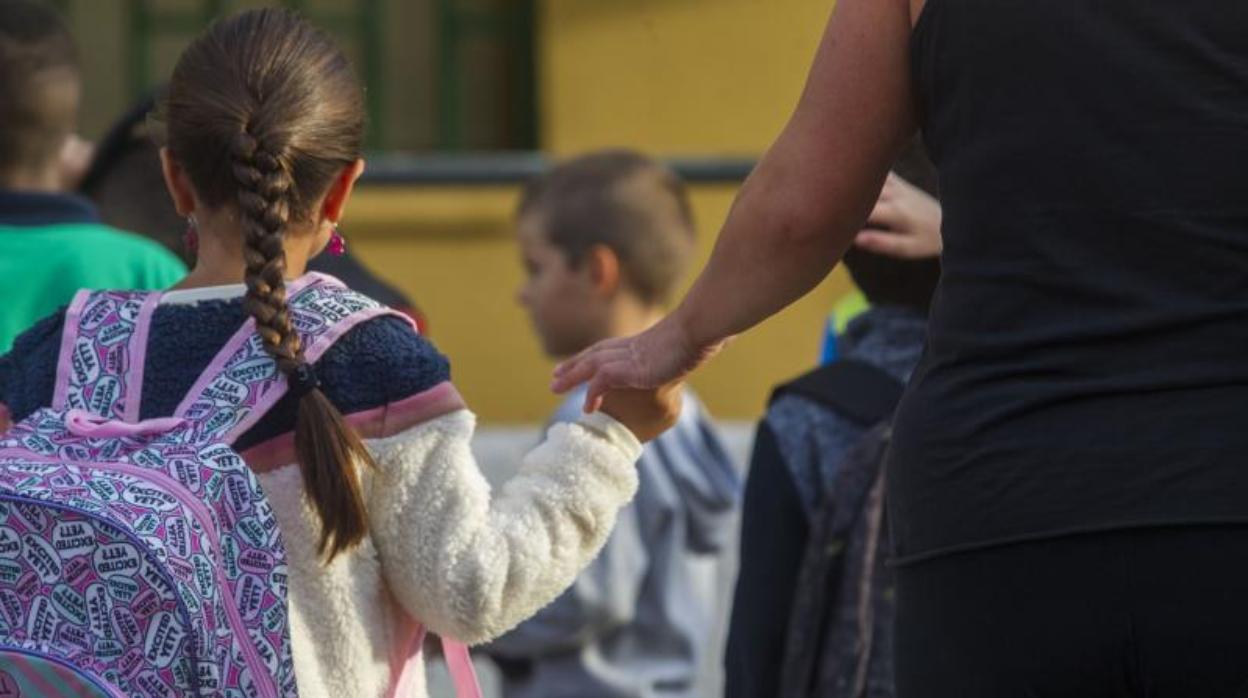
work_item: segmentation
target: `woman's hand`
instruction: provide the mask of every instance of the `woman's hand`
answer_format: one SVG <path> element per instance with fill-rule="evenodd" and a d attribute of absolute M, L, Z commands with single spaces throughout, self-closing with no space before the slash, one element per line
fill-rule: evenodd
<path fill-rule="evenodd" d="M 592 413 L 603 406 L 603 399 L 608 391 L 622 389 L 657 390 L 681 380 L 720 350 L 722 343 L 700 346 L 685 328 L 678 310 L 641 334 L 630 337 L 614 338 L 597 343 L 556 367 L 552 390 L 562 394 L 585 382 L 589 382 L 584 410 Z"/>
<path fill-rule="evenodd" d="M 854 243 L 857 247 L 877 254 L 904 259 L 922 259 L 940 256 L 943 246 L 941 234 L 942 210 L 939 201 L 894 173 L 890 173 L 864 229 L 857 234 Z"/>
<path fill-rule="evenodd" d="M 617 389 L 609 392 L 601 399 L 601 410 L 623 424 L 643 443 L 650 441 L 675 425 L 681 411 L 683 382 L 674 382 L 655 389 Z"/>

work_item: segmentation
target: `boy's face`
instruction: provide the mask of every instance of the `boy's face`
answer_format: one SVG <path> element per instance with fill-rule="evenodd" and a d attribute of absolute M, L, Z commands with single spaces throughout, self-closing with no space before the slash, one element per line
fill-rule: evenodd
<path fill-rule="evenodd" d="M 603 338 L 609 306 L 595 287 L 589 263 L 583 263 L 573 268 L 563 250 L 549 243 L 540 211 L 523 215 L 517 223 L 517 235 L 527 279 L 517 293 L 517 301 L 525 307 L 547 354 L 555 358 L 569 357 Z"/>

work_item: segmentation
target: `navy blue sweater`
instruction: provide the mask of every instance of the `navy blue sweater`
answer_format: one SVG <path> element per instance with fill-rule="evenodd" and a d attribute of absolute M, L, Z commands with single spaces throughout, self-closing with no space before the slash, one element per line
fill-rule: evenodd
<path fill-rule="evenodd" d="M 323 355 L 315 366 L 326 395 L 344 414 L 380 407 L 424 391 L 450 378 L 449 363 L 428 340 L 418 335 L 406 322 L 394 317 L 382 317 L 363 322 L 348 332 Z M 141 420 L 171 415 L 205 368 L 246 319 L 241 299 L 203 301 L 193 305 L 161 305 L 154 312 L 148 346 L 140 409 Z M 52 403 L 65 309 L 42 320 L 18 337 L 10 354 L 0 357 L 0 403 L 7 405 L 15 422 Z M 234 444 L 237 449 L 243 450 L 294 429 L 295 401 L 287 395 Z"/>

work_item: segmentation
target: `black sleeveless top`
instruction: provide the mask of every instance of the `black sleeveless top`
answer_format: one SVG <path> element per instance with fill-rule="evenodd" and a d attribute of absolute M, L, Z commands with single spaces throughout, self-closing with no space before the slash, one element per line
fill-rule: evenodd
<path fill-rule="evenodd" d="M 945 242 L 943 276 L 931 316 L 928 350 L 898 413 L 890 473 L 891 521 L 900 562 L 959 549 L 1066 533 L 1146 525 L 1248 522 L 1248 1 L 1232 0 L 929 0 L 912 39 L 914 76 L 925 140 L 940 170 Z"/>

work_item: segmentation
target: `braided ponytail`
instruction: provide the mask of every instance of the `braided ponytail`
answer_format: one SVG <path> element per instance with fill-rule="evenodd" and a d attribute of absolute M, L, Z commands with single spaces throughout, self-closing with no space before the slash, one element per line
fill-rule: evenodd
<path fill-rule="evenodd" d="M 306 492 L 323 525 L 317 550 L 328 560 L 362 541 L 368 528 L 357 468 L 376 466 L 357 435 L 319 389 L 304 356 L 301 339 L 293 326 L 286 296 L 284 237 L 293 224 L 308 224 L 333 180 L 359 157 L 363 136 L 363 95 L 348 62 L 332 40 L 293 13 L 278 8 L 247 11 L 216 23 L 185 50 L 174 71 L 165 106 L 171 156 L 187 171 L 205 207 L 236 209 L 240 223 L 245 264 L 245 310 L 255 321 L 257 331 L 298 399 L 295 444 Z"/>
<path fill-rule="evenodd" d="M 291 177 L 280 155 L 281 150 L 242 130 L 232 145 L 233 173 L 238 185 L 238 208 L 243 234 L 246 293 L 243 308 L 254 319 L 265 348 L 292 385 L 305 365 L 301 340 L 291 321 L 286 295 L 283 239 L 290 208 Z M 376 466 L 357 434 L 347 424 L 338 410 L 315 385 L 302 386 L 297 408 L 295 444 L 306 492 L 323 523 L 317 551 L 329 559 L 361 542 L 367 531 L 367 522 L 356 465 Z"/>

